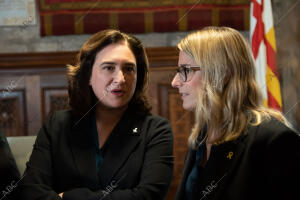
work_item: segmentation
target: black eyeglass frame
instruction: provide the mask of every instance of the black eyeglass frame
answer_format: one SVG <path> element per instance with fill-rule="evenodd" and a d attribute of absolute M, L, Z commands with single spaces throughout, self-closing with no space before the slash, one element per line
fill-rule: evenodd
<path fill-rule="evenodd" d="M 176 70 L 176 73 L 179 74 L 179 77 L 182 82 L 187 82 L 191 80 L 193 75 L 195 71 L 199 71 L 200 69 L 200 67 L 198 66 L 184 65 L 179 66 Z M 189 80 L 188 78 L 188 74 L 191 72 L 193 72 L 192 76 L 189 77 Z M 189 71 L 190 70 L 192 71 Z"/>

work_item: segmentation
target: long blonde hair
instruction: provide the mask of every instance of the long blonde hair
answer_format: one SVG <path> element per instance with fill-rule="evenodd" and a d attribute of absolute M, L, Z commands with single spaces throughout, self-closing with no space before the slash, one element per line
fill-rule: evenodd
<path fill-rule="evenodd" d="M 225 27 L 207 27 L 199 31 L 192 33 L 187 36 L 178 44 L 178 48 L 193 58 L 200 68 L 202 75 L 202 84 L 199 92 L 197 104 L 195 112 L 195 124 L 193 129 L 189 138 L 189 145 L 195 149 L 198 142 L 204 142 L 206 139 L 209 143 L 218 144 L 238 138 L 243 132 L 247 125 L 257 126 L 264 120 L 268 120 L 272 116 L 287 124 L 286 120 L 280 112 L 265 108 L 261 106 L 262 100 L 259 87 L 255 79 L 255 69 L 254 60 L 249 45 L 242 35 L 237 31 L 231 28 Z M 201 141 L 197 141 L 200 131 L 205 125 L 208 129 Z"/>

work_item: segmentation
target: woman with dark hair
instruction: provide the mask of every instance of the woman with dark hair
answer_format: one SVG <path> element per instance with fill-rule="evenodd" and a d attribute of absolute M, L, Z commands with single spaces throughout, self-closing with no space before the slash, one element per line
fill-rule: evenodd
<path fill-rule="evenodd" d="M 165 197 L 172 177 L 173 163 L 173 138 L 170 124 L 166 119 L 150 114 L 150 107 L 144 92 L 148 81 L 148 62 L 144 48 L 140 41 L 133 36 L 114 30 L 104 30 L 93 35 L 82 47 L 78 55 L 77 65 L 68 67 L 69 93 L 69 100 L 70 110 L 56 112 L 49 116 L 37 137 L 32 154 L 27 166 L 22 183 L 17 189 L 22 200 L 34 200 L 41 199 L 45 200 L 64 199 L 68 200 L 141 199 L 157 200 Z"/>
<path fill-rule="evenodd" d="M 300 199 L 299 190 L 300 170 L 300 137 L 292 130 L 283 115 L 279 112 L 262 106 L 260 91 L 255 79 L 255 70 L 254 61 L 248 44 L 241 34 L 236 30 L 225 27 L 208 27 L 187 35 L 178 45 L 179 51 L 178 71 L 172 82 L 172 86 L 178 89 L 182 97 L 184 109 L 195 111 L 195 125 L 188 140 L 189 148 L 186 157 L 184 170 L 181 182 L 176 195 L 176 200 L 230 200 L 279 199 Z"/>

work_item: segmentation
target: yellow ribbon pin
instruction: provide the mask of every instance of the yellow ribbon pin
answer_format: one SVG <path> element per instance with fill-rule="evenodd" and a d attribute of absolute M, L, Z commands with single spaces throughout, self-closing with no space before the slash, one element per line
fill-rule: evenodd
<path fill-rule="evenodd" d="M 231 159 L 233 155 L 233 153 L 234 152 L 230 151 L 227 156 L 228 159 Z"/>

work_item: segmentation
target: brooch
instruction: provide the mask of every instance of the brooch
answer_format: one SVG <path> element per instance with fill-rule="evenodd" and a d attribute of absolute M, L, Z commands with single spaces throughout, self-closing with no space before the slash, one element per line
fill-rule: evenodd
<path fill-rule="evenodd" d="M 134 134 L 134 135 L 138 133 L 138 128 L 134 128 L 132 134 Z"/>
<path fill-rule="evenodd" d="M 227 156 L 228 159 L 231 159 L 233 155 L 233 153 L 234 152 L 230 151 Z"/>

